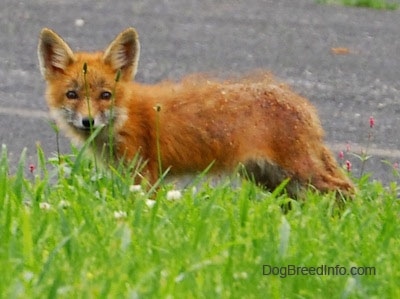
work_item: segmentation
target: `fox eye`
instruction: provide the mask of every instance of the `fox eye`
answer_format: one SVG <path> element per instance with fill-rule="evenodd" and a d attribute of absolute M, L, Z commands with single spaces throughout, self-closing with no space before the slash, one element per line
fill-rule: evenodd
<path fill-rule="evenodd" d="M 66 97 L 69 99 L 78 99 L 78 95 L 76 91 L 72 90 L 66 92 Z"/>
<path fill-rule="evenodd" d="M 100 99 L 105 100 L 110 100 L 112 96 L 111 92 L 105 91 L 100 94 Z"/>

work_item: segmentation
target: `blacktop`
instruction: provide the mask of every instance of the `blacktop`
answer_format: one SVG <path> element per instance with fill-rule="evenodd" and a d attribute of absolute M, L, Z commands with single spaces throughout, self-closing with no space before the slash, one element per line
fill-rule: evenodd
<path fill-rule="evenodd" d="M 363 151 L 372 157 L 365 163 L 365 171 L 372 174 L 371 178 L 387 183 L 397 179 L 393 174 L 391 165 L 400 162 L 400 41 L 400 10 L 384 11 L 317 4 L 315 0 L 203 0 L 137 0 L 133 1 L 77 0 L 1 0 L 0 10 L 0 143 L 7 146 L 11 170 L 15 167 L 23 148 L 27 148 L 27 163 L 36 163 L 36 144 L 40 144 L 48 157 L 56 152 L 56 135 L 49 122 L 44 96 L 44 82 L 39 72 L 36 50 L 40 30 L 44 27 L 54 28 L 75 50 L 91 50 L 102 49 L 124 28 L 134 26 L 139 33 L 142 46 L 137 81 L 152 83 L 168 78 L 176 80 L 190 73 L 206 72 L 225 77 L 234 76 L 260 69 L 269 70 L 311 101 L 317 107 L 326 135 L 326 141 L 337 157 L 341 150 L 353 165 L 352 172 L 355 177 L 359 176 L 361 166 L 360 159 L 345 151 L 349 146 L 350 151 L 359 154 Z M 61 151 L 67 154 L 70 150 L 70 143 L 66 138 L 60 137 Z M 370 116 L 375 120 L 374 128 L 370 128 Z"/>

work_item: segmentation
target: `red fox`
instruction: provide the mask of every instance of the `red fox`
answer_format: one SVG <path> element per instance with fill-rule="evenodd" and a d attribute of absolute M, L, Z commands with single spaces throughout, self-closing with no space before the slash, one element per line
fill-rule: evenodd
<path fill-rule="evenodd" d="M 120 33 L 103 52 L 73 52 L 64 40 L 52 30 L 45 28 L 41 31 L 38 48 L 38 54 L 41 72 L 47 83 L 46 97 L 50 112 L 56 123 L 75 141 L 84 142 L 96 128 L 102 127 L 92 143 L 93 150 L 99 154 L 104 152 L 104 148 L 112 146 L 115 150 L 114 157 L 117 161 L 123 159 L 130 161 L 137 155 L 147 162 L 141 174 L 151 183 L 155 183 L 163 170 L 175 175 L 200 172 L 212 164 L 210 172 L 219 173 L 233 172 L 241 164 L 246 174 L 258 184 L 271 190 L 287 179 L 286 191 L 295 198 L 309 186 L 323 192 L 338 191 L 344 194 L 352 194 L 354 190 L 353 184 L 338 166 L 332 154 L 323 143 L 323 131 L 315 109 L 307 100 L 291 91 L 286 85 L 278 82 L 270 75 L 266 74 L 255 79 L 247 78 L 231 81 L 213 80 L 198 76 L 190 76 L 179 83 L 165 81 L 155 85 L 147 85 L 131 82 L 137 70 L 140 49 L 138 35 L 134 28 L 129 28 Z"/>

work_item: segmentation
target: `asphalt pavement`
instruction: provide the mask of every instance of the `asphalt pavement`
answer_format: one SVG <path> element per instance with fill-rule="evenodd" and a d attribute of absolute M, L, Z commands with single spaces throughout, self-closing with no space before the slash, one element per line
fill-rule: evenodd
<path fill-rule="evenodd" d="M 75 50 L 93 50 L 102 49 L 124 28 L 132 26 L 138 30 L 142 48 L 137 78 L 139 82 L 153 83 L 167 78 L 176 80 L 192 72 L 211 73 L 223 77 L 235 76 L 259 69 L 269 70 L 315 104 L 326 132 L 326 140 L 335 155 L 349 147 L 358 154 L 366 150 L 371 157 L 365 164 L 365 171 L 372 173 L 372 178 L 387 183 L 395 178 L 390 165 L 400 161 L 399 115 L 400 111 L 400 11 L 384 11 L 336 6 L 321 5 L 312 0 L 217 0 L 160 0 L 111 1 L 95 0 L 86 1 L 70 0 L 1 0 L 0 9 L 0 142 L 7 146 L 11 168 L 15 167 L 23 148 L 27 148 L 27 163 L 36 163 L 36 144 L 40 144 L 48 157 L 56 152 L 56 135 L 50 126 L 44 96 L 45 85 L 38 68 L 36 49 L 40 30 L 44 27 L 55 29 Z M 360 160 L 347 152 L 345 158 L 352 162 L 354 175 L 358 176 L 361 166 Z M 60 137 L 61 151 L 65 153 L 70 151 L 69 140 Z M 375 121 L 374 128 L 370 128 L 369 120 L 372 115 Z"/>

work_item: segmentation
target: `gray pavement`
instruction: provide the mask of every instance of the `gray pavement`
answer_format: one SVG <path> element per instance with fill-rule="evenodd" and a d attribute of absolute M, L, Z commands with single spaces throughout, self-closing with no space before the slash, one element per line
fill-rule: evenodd
<path fill-rule="evenodd" d="M 74 49 L 91 50 L 104 48 L 121 30 L 129 26 L 136 27 L 140 35 L 142 48 L 137 80 L 141 82 L 153 83 L 165 78 L 176 79 L 193 72 L 206 72 L 225 76 L 236 75 L 256 69 L 266 69 L 292 85 L 294 89 L 311 100 L 317 106 L 326 134 L 326 140 L 336 153 L 350 143 L 353 150 L 358 151 L 368 146 L 368 152 L 374 157 L 366 163 L 366 170 L 373 173 L 373 178 L 388 182 L 393 179 L 391 169 L 382 160 L 392 163 L 400 161 L 399 115 L 400 111 L 400 11 L 380 11 L 365 9 L 320 5 L 311 0 L 248 0 L 244 1 L 218 0 L 195 1 L 191 0 L 80 1 L 74 0 L 1 0 L 0 9 L 0 142 L 7 145 L 11 166 L 14 166 L 23 148 L 28 147 L 28 162 L 35 162 L 35 145 L 39 142 L 49 157 L 56 149 L 56 138 L 47 118 L 47 110 L 44 99 L 44 83 L 38 70 L 36 51 L 38 35 L 42 27 L 49 27 L 61 34 Z M 368 145 L 369 123 L 370 115 L 376 119 L 373 137 Z M 331 48 L 347 48 L 350 52 L 345 55 L 332 55 Z M 63 152 L 69 152 L 69 141 L 61 137 L 61 148 Z M 350 157 L 356 176 L 361 164 L 354 157 Z"/>

